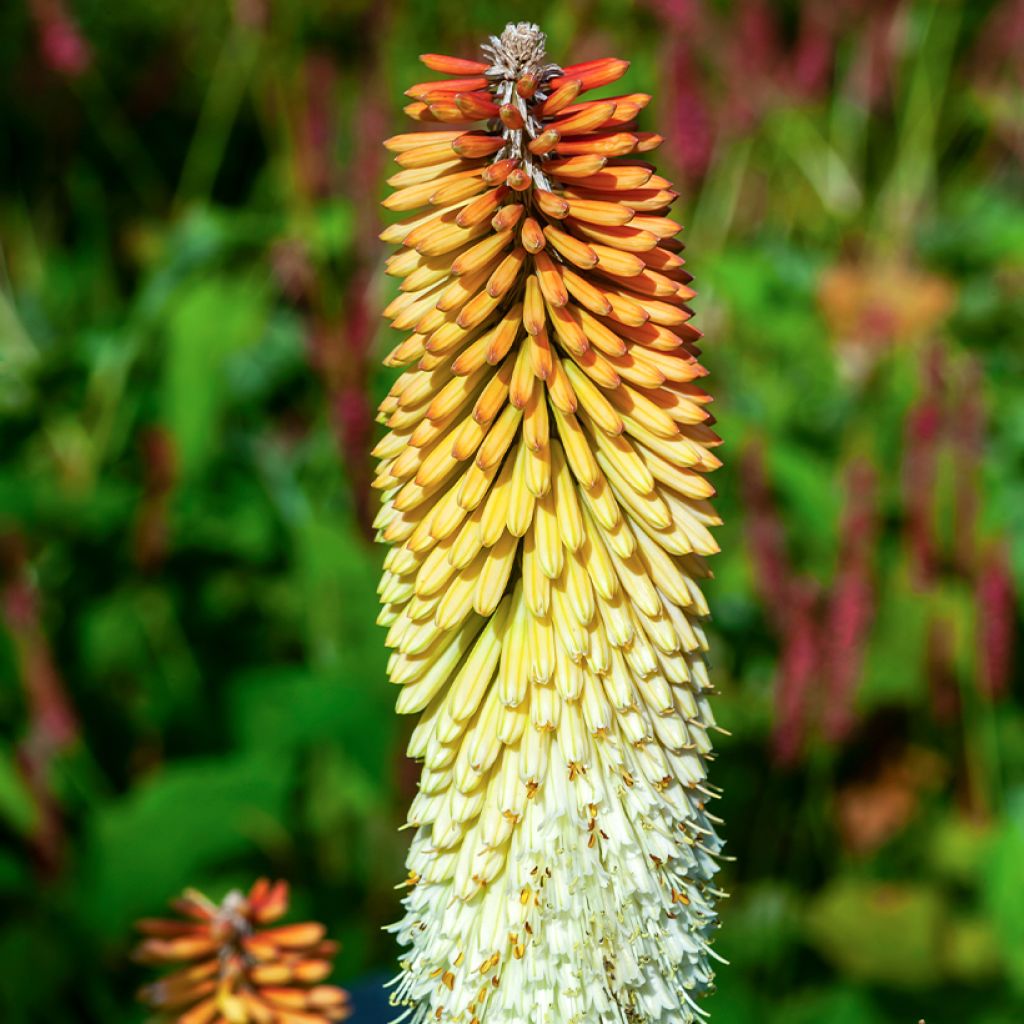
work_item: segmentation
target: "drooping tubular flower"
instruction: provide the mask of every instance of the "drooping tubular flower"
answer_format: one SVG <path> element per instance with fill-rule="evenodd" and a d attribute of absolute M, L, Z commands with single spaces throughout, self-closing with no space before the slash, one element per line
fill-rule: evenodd
<path fill-rule="evenodd" d="M 661 138 L 635 128 L 643 93 L 580 102 L 580 94 L 617 81 L 628 65 L 612 58 L 561 68 L 547 61 L 539 28 L 511 24 L 484 49 L 484 62 L 426 54 L 424 64 L 449 77 L 415 86 L 407 113 L 429 127 L 387 140 L 399 167 L 386 208 L 404 213 L 381 237 L 404 247 L 387 261 L 402 290 L 384 313 L 407 335 L 386 361 L 405 368 L 379 410 L 389 431 L 376 449 L 383 506 L 376 524 L 389 549 L 380 590 L 399 712 L 420 715 L 408 751 L 424 765 L 408 823 L 414 827 L 404 919 L 394 927 L 406 950 L 393 996 L 403 1019 L 481 1024 L 586 1024 L 694 1021 L 712 978 L 709 947 L 719 840 L 706 807 L 710 686 L 705 661 L 705 557 L 718 549 L 707 528 L 717 524 L 705 473 L 718 466 L 690 319 L 691 290 L 668 209 L 677 194 L 643 157 Z"/>

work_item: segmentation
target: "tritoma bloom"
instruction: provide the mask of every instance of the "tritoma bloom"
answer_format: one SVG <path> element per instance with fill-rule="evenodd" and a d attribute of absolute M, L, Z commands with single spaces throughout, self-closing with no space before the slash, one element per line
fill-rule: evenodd
<path fill-rule="evenodd" d="M 618 80 L 628 65 L 612 58 L 561 68 L 545 59 L 544 36 L 535 25 L 518 23 L 491 40 L 481 61 L 426 54 L 424 64 L 447 77 L 412 87 L 407 113 L 426 127 L 386 141 L 399 167 L 384 205 L 404 217 L 381 234 L 403 248 L 388 260 L 388 274 L 401 279 L 400 294 L 384 312 L 406 335 L 386 361 L 404 369 L 379 409 L 388 432 L 378 446 L 379 536 L 390 545 L 380 590 L 399 712 L 420 715 L 408 751 L 424 765 L 408 822 L 414 829 L 404 918 L 394 928 L 407 949 L 392 997 L 402 1019 L 488 1024 L 692 1021 L 700 1012 L 695 998 L 712 984 L 713 881 L 720 845 L 707 804 L 711 688 L 705 662 L 705 557 L 716 550 L 707 471 L 718 467 L 688 302 L 693 295 L 668 210 L 677 194 L 643 156 L 662 140 L 635 127 L 646 94 L 581 101 L 580 95 Z"/>
<path fill-rule="evenodd" d="M 135 958 L 143 963 L 177 968 L 141 990 L 139 998 L 157 1013 L 154 1020 L 164 1024 L 326 1024 L 349 1017 L 349 998 L 342 989 L 321 983 L 331 973 L 336 944 L 324 938 L 324 926 L 315 922 L 265 927 L 281 918 L 288 908 L 288 883 L 259 879 L 247 894 L 232 890 L 219 905 L 192 889 L 171 904 L 182 917 L 175 919 L 143 919 L 136 924 L 144 937 L 135 950 Z"/>

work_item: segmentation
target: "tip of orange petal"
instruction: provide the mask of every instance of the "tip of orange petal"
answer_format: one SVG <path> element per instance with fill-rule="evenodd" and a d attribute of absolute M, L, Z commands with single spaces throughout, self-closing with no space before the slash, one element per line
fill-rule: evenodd
<path fill-rule="evenodd" d="M 272 942 L 276 945 L 288 948 L 299 948 L 317 943 L 323 938 L 326 930 L 324 926 L 317 922 L 304 922 L 304 923 L 284 925 L 263 932 L 260 937 L 264 940 Z"/>
<path fill-rule="evenodd" d="M 442 54 L 426 53 L 419 55 L 419 60 L 430 69 L 443 74 L 456 75 L 473 75 L 480 74 L 487 70 L 489 65 L 481 62 Z"/>

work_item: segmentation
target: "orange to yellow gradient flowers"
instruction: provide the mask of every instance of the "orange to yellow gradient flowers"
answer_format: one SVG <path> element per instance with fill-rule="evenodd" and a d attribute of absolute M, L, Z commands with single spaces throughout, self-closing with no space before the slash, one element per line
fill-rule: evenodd
<path fill-rule="evenodd" d="M 694 296 L 669 209 L 677 194 L 645 158 L 661 138 L 636 128 L 646 94 L 580 98 L 621 78 L 628 64 L 611 58 L 562 68 L 548 61 L 541 30 L 523 22 L 483 46 L 483 61 L 425 54 L 426 67 L 447 77 L 413 86 L 406 112 L 425 127 L 387 140 L 398 166 L 385 207 L 402 215 L 381 237 L 402 247 L 387 262 L 401 292 L 384 312 L 405 335 L 386 361 L 404 369 L 379 409 L 388 432 L 378 446 L 379 536 L 390 545 L 380 590 L 399 712 L 420 715 L 408 751 L 424 765 L 408 821 L 414 828 L 404 918 L 394 928 L 406 949 L 392 997 L 402 1019 L 480 1024 L 680 1024 L 702 1015 L 695 997 L 710 988 L 717 838 L 706 773 L 712 717 L 705 657 L 705 556 L 717 551 L 707 472 L 718 466 L 688 301 Z"/>
<path fill-rule="evenodd" d="M 347 992 L 322 982 L 330 975 L 337 944 L 326 939 L 324 925 L 314 922 L 268 926 L 286 914 L 290 894 L 287 882 L 259 879 L 246 894 L 234 889 L 217 905 L 196 890 L 188 890 L 171 905 L 181 916 L 175 919 L 145 918 L 136 924 L 144 937 L 135 950 L 135 958 L 142 963 L 176 968 L 143 988 L 139 998 L 156 1013 L 152 1020 L 161 1024 L 327 1024 L 345 1019 L 351 1014 Z"/>

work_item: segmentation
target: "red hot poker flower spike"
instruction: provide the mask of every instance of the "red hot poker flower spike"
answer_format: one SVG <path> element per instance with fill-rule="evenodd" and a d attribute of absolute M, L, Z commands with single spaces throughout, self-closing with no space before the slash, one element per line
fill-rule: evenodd
<path fill-rule="evenodd" d="M 379 537 L 390 545 L 380 590 L 399 712 L 420 716 L 408 752 L 424 764 L 408 823 L 414 827 L 404 919 L 393 927 L 406 950 L 391 999 L 411 1024 L 597 1024 L 688 1024 L 702 1015 L 695 999 L 711 986 L 717 839 L 707 772 L 712 719 L 701 586 L 716 548 L 709 473 L 719 465 L 689 304 L 694 295 L 669 210 L 677 194 L 646 158 L 661 137 L 636 128 L 646 94 L 591 95 L 622 77 L 628 63 L 610 58 L 560 68 L 546 60 L 544 34 L 526 23 L 509 26 L 485 48 L 486 66 L 430 54 L 427 66 L 454 77 L 413 85 L 408 113 L 424 127 L 386 141 L 398 167 L 385 206 L 402 216 L 381 237 L 402 247 L 386 264 L 401 285 L 385 313 L 404 335 L 386 362 L 403 370 L 379 410 L 388 432 L 378 445 Z"/>

